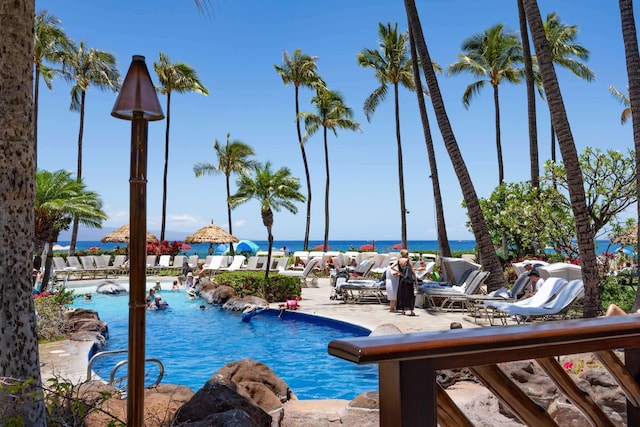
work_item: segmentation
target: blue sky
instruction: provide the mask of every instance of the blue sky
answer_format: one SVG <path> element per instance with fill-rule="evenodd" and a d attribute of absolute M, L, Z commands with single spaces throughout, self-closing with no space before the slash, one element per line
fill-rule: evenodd
<path fill-rule="evenodd" d="M 144 54 L 154 82 L 158 82 L 152 67 L 162 50 L 172 62 L 183 61 L 193 67 L 210 93 L 207 97 L 193 93 L 172 95 L 167 232 L 177 232 L 177 239 L 213 221 L 227 230 L 224 176 L 194 177 L 193 165 L 201 161 L 215 163 L 214 139 L 224 142 L 227 133 L 253 146 L 260 161 L 289 167 L 305 189 L 304 172 L 295 130 L 293 86 L 284 86 L 273 66 L 282 62 L 282 52 L 299 49 L 318 58 L 318 70 L 330 89 L 340 91 L 362 126 L 362 132 L 343 131 L 329 139 L 331 184 L 330 199 L 330 240 L 361 239 L 400 239 L 400 223 L 397 164 L 392 96 L 379 106 L 369 124 L 361 108 L 365 99 L 378 85 L 371 70 L 360 68 L 355 57 L 362 48 L 376 48 L 378 22 L 397 22 L 403 31 L 407 26 L 402 0 L 302 1 L 214 0 L 210 16 L 200 14 L 192 1 L 155 0 L 95 2 L 38 0 L 35 7 L 57 16 L 70 39 L 115 54 L 123 77 L 134 54 Z M 627 81 L 617 2 L 564 1 L 538 1 L 543 16 L 555 10 L 565 23 L 579 25 L 579 42 L 592 51 L 588 64 L 596 73 L 596 80 L 589 84 L 558 68 L 560 83 L 578 151 L 587 146 L 625 150 L 633 146 L 631 125 L 620 126 L 621 105 L 607 91 L 611 84 L 624 91 Z M 87 94 L 83 149 L 83 177 L 88 188 L 101 194 L 109 218 L 102 226 L 116 228 L 128 222 L 130 123 L 109 116 L 117 95 L 91 87 Z M 492 92 L 487 86 L 466 110 L 460 101 L 465 87 L 473 81 L 469 75 L 438 76 L 451 124 L 479 197 L 487 197 L 498 182 Z M 445 68 L 457 58 L 462 40 L 500 22 L 513 31 L 518 29 L 516 1 L 500 0 L 417 1 L 431 58 Z M 428 162 L 415 95 L 401 88 L 400 100 L 409 240 L 436 240 L 434 204 Z M 69 83 L 57 78 L 51 92 L 41 85 L 38 166 L 43 169 L 76 171 L 79 113 L 69 111 Z M 530 179 L 525 84 L 500 86 L 503 155 L 507 182 Z M 461 191 L 429 107 L 449 239 L 473 239 L 467 228 Z M 160 230 L 165 121 L 149 123 L 147 206 L 149 231 Z M 321 132 L 306 144 L 313 187 L 311 239 L 322 239 L 324 231 L 324 157 Z M 233 233 L 241 239 L 266 240 L 257 202 L 249 202 L 233 210 Z M 304 239 L 305 205 L 300 203 L 297 216 L 284 211 L 275 213 L 273 233 L 277 240 Z M 541 162 L 551 156 L 547 105 L 538 99 L 538 131 Z M 312 111 L 310 90 L 301 90 L 301 111 Z M 166 97 L 160 94 L 160 103 L 166 111 Z"/>

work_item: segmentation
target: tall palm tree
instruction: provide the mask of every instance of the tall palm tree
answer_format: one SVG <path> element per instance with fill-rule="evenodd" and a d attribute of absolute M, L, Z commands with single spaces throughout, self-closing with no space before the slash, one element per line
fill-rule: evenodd
<path fill-rule="evenodd" d="M 326 178 L 325 185 L 325 214 L 324 247 L 328 248 L 329 220 L 329 202 L 330 178 L 328 141 L 327 136 L 329 130 L 331 130 L 337 138 L 337 129 L 354 130 L 360 130 L 360 124 L 352 120 L 352 110 L 345 104 L 341 95 L 337 92 L 324 88 L 319 88 L 310 103 L 315 104 L 318 113 L 301 112 L 300 117 L 304 118 L 306 131 L 303 141 L 305 141 L 322 127 L 323 133 Z"/>
<path fill-rule="evenodd" d="M 304 167 L 307 187 L 307 204 L 305 234 L 303 246 L 304 250 L 308 250 L 309 235 L 310 231 L 312 192 L 310 174 L 304 145 L 301 130 L 299 114 L 299 87 L 307 87 L 315 89 L 325 87 L 325 83 L 317 73 L 317 65 L 315 61 L 318 57 L 313 57 L 303 53 L 300 49 L 296 49 L 291 56 L 285 51 L 283 53 L 283 61 L 281 66 L 274 65 L 275 69 L 281 77 L 285 85 L 291 84 L 294 86 L 295 94 L 296 129 Z"/>
<path fill-rule="evenodd" d="M 110 90 L 116 92 L 120 87 L 120 74 L 116 64 L 116 58 L 112 53 L 91 48 L 87 48 L 83 40 L 79 46 L 74 43 L 70 44 L 69 49 L 62 52 L 60 56 L 62 61 L 62 74 L 65 79 L 73 84 L 71 90 L 71 101 L 70 110 L 80 112 L 80 120 L 78 138 L 78 155 L 76 179 L 80 182 L 82 178 L 82 157 L 84 122 L 86 92 L 91 85 L 101 90 Z M 78 231 L 78 220 L 76 219 L 73 224 L 69 254 L 74 255 Z"/>
<path fill-rule="evenodd" d="M 448 69 L 448 74 L 453 75 L 465 72 L 481 79 L 467 86 L 463 95 L 463 105 L 468 108 L 473 97 L 488 83 L 492 85 L 495 115 L 496 146 L 498 159 L 499 185 L 504 181 L 504 171 L 501 141 L 499 95 L 499 85 L 504 82 L 519 84 L 523 71 L 519 66 L 523 60 L 521 43 L 516 33 L 504 29 L 503 24 L 498 24 L 481 33 L 474 35 L 463 41 L 462 46 L 463 54 L 458 54 L 458 60 L 450 65 Z"/>
<path fill-rule="evenodd" d="M 409 30 L 410 48 L 412 60 L 412 69 L 414 77 L 415 87 L 426 146 L 430 168 L 430 175 L 434 196 L 434 202 L 436 213 L 436 219 L 438 242 L 438 252 L 441 257 L 451 257 L 451 252 L 446 229 L 446 225 L 440 187 L 434 147 L 424 99 L 425 93 L 423 89 L 420 75 L 418 55 L 415 46 L 415 42 L 411 30 Z"/>
<path fill-rule="evenodd" d="M 46 427 L 46 409 L 41 394 L 41 380 L 37 333 L 37 325 L 31 289 L 32 278 L 30 266 L 34 252 L 34 227 L 33 206 L 35 194 L 35 178 L 33 134 L 33 65 L 35 1 L 29 0 L 18 3 L 0 2 L 0 19 L 2 26 L 0 33 L 0 45 L 4 47 L 0 60 L 0 85 L 3 89 L 0 99 L 0 148 L 3 152 L 0 173 L 0 213 L 0 227 L 3 236 L 2 259 L 0 263 L 0 288 L 2 292 L 2 303 L 0 309 L 0 377 L 12 384 L 22 384 L 19 393 L 2 393 L 0 400 L 0 411 L 5 422 L 14 419 L 30 426 Z"/>
<path fill-rule="evenodd" d="M 524 70 L 527 98 L 528 128 L 530 158 L 531 184 L 533 188 L 538 188 L 540 172 L 539 165 L 539 154 L 537 132 L 535 90 L 535 81 L 531 51 L 525 13 L 522 0 L 517 0 L 520 32 L 523 54 Z"/>
<path fill-rule="evenodd" d="M 37 152 L 39 87 L 40 76 L 42 76 L 45 83 L 49 90 L 53 87 L 51 84 L 55 71 L 46 65 L 45 61 L 55 64 L 60 62 L 60 53 L 70 48 L 70 41 L 63 30 L 60 26 L 61 21 L 56 16 L 48 14 L 46 10 L 40 12 L 35 16 L 34 31 L 34 110 L 33 118 L 34 120 L 34 142 L 36 166 L 37 169 Z"/>
<path fill-rule="evenodd" d="M 636 177 L 636 188 L 637 196 L 640 196 L 640 105 L 640 75 L 637 73 L 640 68 L 640 54 L 638 48 L 637 34 L 633 8 L 632 0 L 619 0 L 619 4 L 626 61 L 628 79 L 629 105 L 631 116 L 635 151 Z M 636 294 L 636 296 L 633 307 L 634 311 L 640 308 L 640 288 Z M 640 220 L 640 204 L 638 204 L 636 217 Z M 640 227 L 638 227 L 636 242 L 640 242 Z"/>
<path fill-rule="evenodd" d="M 36 194 L 34 207 L 35 227 L 35 238 L 38 249 L 35 253 L 41 253 L 45 243 L 48 243 L 48 250 L 45 265 L 42 290 L 44 291 L 49 281 L 53 255 L 53 244 L 57 241 L 60 232 L 68 229 L 74 218 L 77 218 L 79 223 L 90 228 L 101 228 L 102 221 L 108 219 L 102 208 L 102 202 L 97 193 L 87 190 L 83 182 L 73 179 L 70 172 L 61 170 L 54 172 L 39 170 L 36 175 Z"/>
<path fill-rule="evenodd" d="M 528 24 L 531 32 L 541 76 L 551 115 L 553 127 L 556 131 L 562 157 L 566 169 L 568 186 L 571 204 L 576 224 L 577 239 L 581 262 L 583 280 L 585 285 L 585 294 L 584 317 L 593 317 L 599 315 L 601 311 L 600 295 L 598 286 L 600 281 L 594 243 L 595 235 L 589 218 L 582 176 L 578 156 L 557 78 L 553 64 L 553 58 L 550 45 L 547 39 L 538 6 L 536 0 L 524 0 L 524 6 Z"/>
<path fill-rule="evenodd" d="M 299 192 L 300 186 L 299 179 L 291 176 L 290 169 L 283 167 L 272 173 L 271 163 L 267 162 L 263 167 L 259 164 L 254 165 L 255 177 L 244 173 L 237 181 L 237 192 L 229 198 L 233 207 L 237 206 L 252 199 L 257 200 L 260 206 L 262 221 L 268 232 L 268 250 L 267 265 L 271 265 L 271 259 L 273 243 L 272 227 L 274 219 L 273 211 L 279 212 L 283 208 L 294 214 L 298 213 L 294 202 L 304 202 L 305 196 Z M 265 278 L 268 278 L 269 268 L 265 268 Z"/>
<path fill-rule="evenodd" d="M 217 165 L 201 162 L 194 165 L 193 169 L 196 177 L 200 177 L 204 175 L 224 174 L 226 182 L 227 202 L 229 233 L 233 234 L 232 228 L 231 209 L 230 196 L 231 198 L 230 185 L 230 177 L 232 173 L 240 175 L 246 174 L 253 169 L 256 164 L 255 160 L 249 158 L 255 154 L 253 149 L 247 144 L 239 140 L 230 141 L 230 134 L 227 134 L 226 144 L 223 147 L 216 138 L 214 146 L 218 161 Z M 233 245 L 230 245 L 231 256 L 233 253 Z"/>
<path fill-rule="evenodd" d="M 379 23 L 378 33 L 379 39 L 379 50 L 365 48 L 357 56 L 358 63 L 363 67 L 367 67 L 373 69 L 380 84 L 367 98 L 364 103 L 364 112 L 369 122 L 378 105 L 385 99 L 388 92 L 388 85 L 392 85 L 394 93 L 396 138 L 397 146 L 398 169 L 401 221 L 401 239 L 403 247 L 407 248 L 406 211 L 407 213 L 404 186 L 403 162 L 400 125 L 399 100 L 399 86 L 401 85 L 411 90 L 415 90 L 412 62 L 408 52 L 409 42 L 408 33 L 399 33 L 397 29 L 397 23 L 392 27 L 391 22 L 386 25 Z"/>
<path fill-rule="evenodd" d="M 595 74 L 587 65 L 582 62 L 588 60 L 589 54 L 589 50 L 577 43 L 578 25 L 568 25 L 562 22 L 556 12 L 547 15 L 543 26 L 549 45 L 552 62 L 568 70 L 578 77 L 587 81 L 591 81 L 595 78 Z M 554 127 L 551 125 L 551 160 L 556 163 L 555 132 Z"/>
<path fill-rule="evenodd" d="M 461 188 L 479 252 L 481 262 L 485 269 L 491 273 L 487 281 L 488 289 L 494 290 L 506 285 L 501 264 L 497 256 L 471 179 L 465 164 L 448 118 L 433 66 L 424 37 L 414 0 L 404 0 L 410 29 L 414 37 L 418 54 L 420 58 L 423 71 L 439 128 Z"/>
<path fill-rule="evenodd" d="M 610 86 L 609 90 L 613 97 L 621 103 L 625 107 L 621 114 L 621 124 L 625 124 L 632 115 L 631 114 L 630 100 L 628 96 L 621 92 L 616 88 L 614 86 Z"/>
<path fill-rule="evenodd" d="M 165 237 L 167 189 L 168 171 L 169 149 L 170 119 L 170 111 L 171 96 L 172 92 L 182 93 L 193 92 L 205 95 L 208 95 L 209 92 L 199 80 L 196 71 L 191 67 L 185 63 L 181 62 L 171 63 L 169 59 L 164 53 L 159 52 L 159 62 L 154 62 L 154 68 L 159 79 L 160 87 L 158 87 L 159 93 L 167 95 L 166 119 L 165 142 L 165 157 L 163 179 L 162 213 L 160 241 L 164 241 Z"/>

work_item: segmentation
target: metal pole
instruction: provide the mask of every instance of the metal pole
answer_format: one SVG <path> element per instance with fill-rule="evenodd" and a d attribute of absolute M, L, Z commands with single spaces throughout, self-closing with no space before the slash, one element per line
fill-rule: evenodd
<path fill-rule="evenodd" d="M 142 427 L 144 423 L 144 389 L 146 306 L 145 302 L 146 290 L 146 212 L 147 202 L 146 198 L 147 170 L 147 140 L 148 122 L 143 119 L 143 112 L 133 111 L 131 141 L 130 188 L 130 240 L 129 244 L 130 258 L 130 288 L 129 311 L 128 368 L 127 421 L 128 427 Z"/>

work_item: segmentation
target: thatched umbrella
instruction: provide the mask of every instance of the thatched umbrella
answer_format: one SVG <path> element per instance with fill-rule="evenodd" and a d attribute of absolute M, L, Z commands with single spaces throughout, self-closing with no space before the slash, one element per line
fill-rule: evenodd
<path fill-rule="evenodd" d="M 130 230 L 129 223 L 113 231 L 102 238 L 101 241 L 104 243 L 109 242 L 124 243 L 129 244 L 130 238 Z M 147 243 L 156 243 L 159 241 L 157 237 L 152 234 L 148 232 L 146 238 Z"/>
<path fill-rule="evenodd" d="M 210 243 L 209 253 L 213 252 L 212 244 L 231 243 L 235 243 L 239 241 L 238 239 L 221 228 L 212 223 L 186 237 L 184 241 L 186 243 Z"/>
<path fill-rule="evenodd" d="M 624 246 L 635 245 L 637 244 L 637 237 L 638 229 L 636 224 L 622 231 L 611 239 L 611 242 L 615 244 L 620 244 Z"/>

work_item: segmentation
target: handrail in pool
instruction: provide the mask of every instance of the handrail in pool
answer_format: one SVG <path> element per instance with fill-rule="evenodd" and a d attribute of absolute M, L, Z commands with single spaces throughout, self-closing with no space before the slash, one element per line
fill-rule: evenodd
<path fill-rule="evenodd" d="M 87 373 L 87 381 L 90 381 L 92 377 L 92 366 L 95 361 L 100 358 L 106 356 L 115 354 L 128 353 L 128 349 L 124 349 L 120 350 L 112 350 L 95 353 L 88 362 Z M 151 388 L 157 386 L 161 381 L 164 375 L 164 367 L 161 361 L 156 358 L 145 358 L 145 362 L 152 362 L 158 364 L 159 369 L 157 380 L 146 388 Z M 110 374 L 108 384 L 113 386 L 115 381 L 115 374 L 118 369 L 129 362 L 125 360 L 117 363 L 112 370 Z M 118 381 L 122 379 L 119 377 Z"/>

